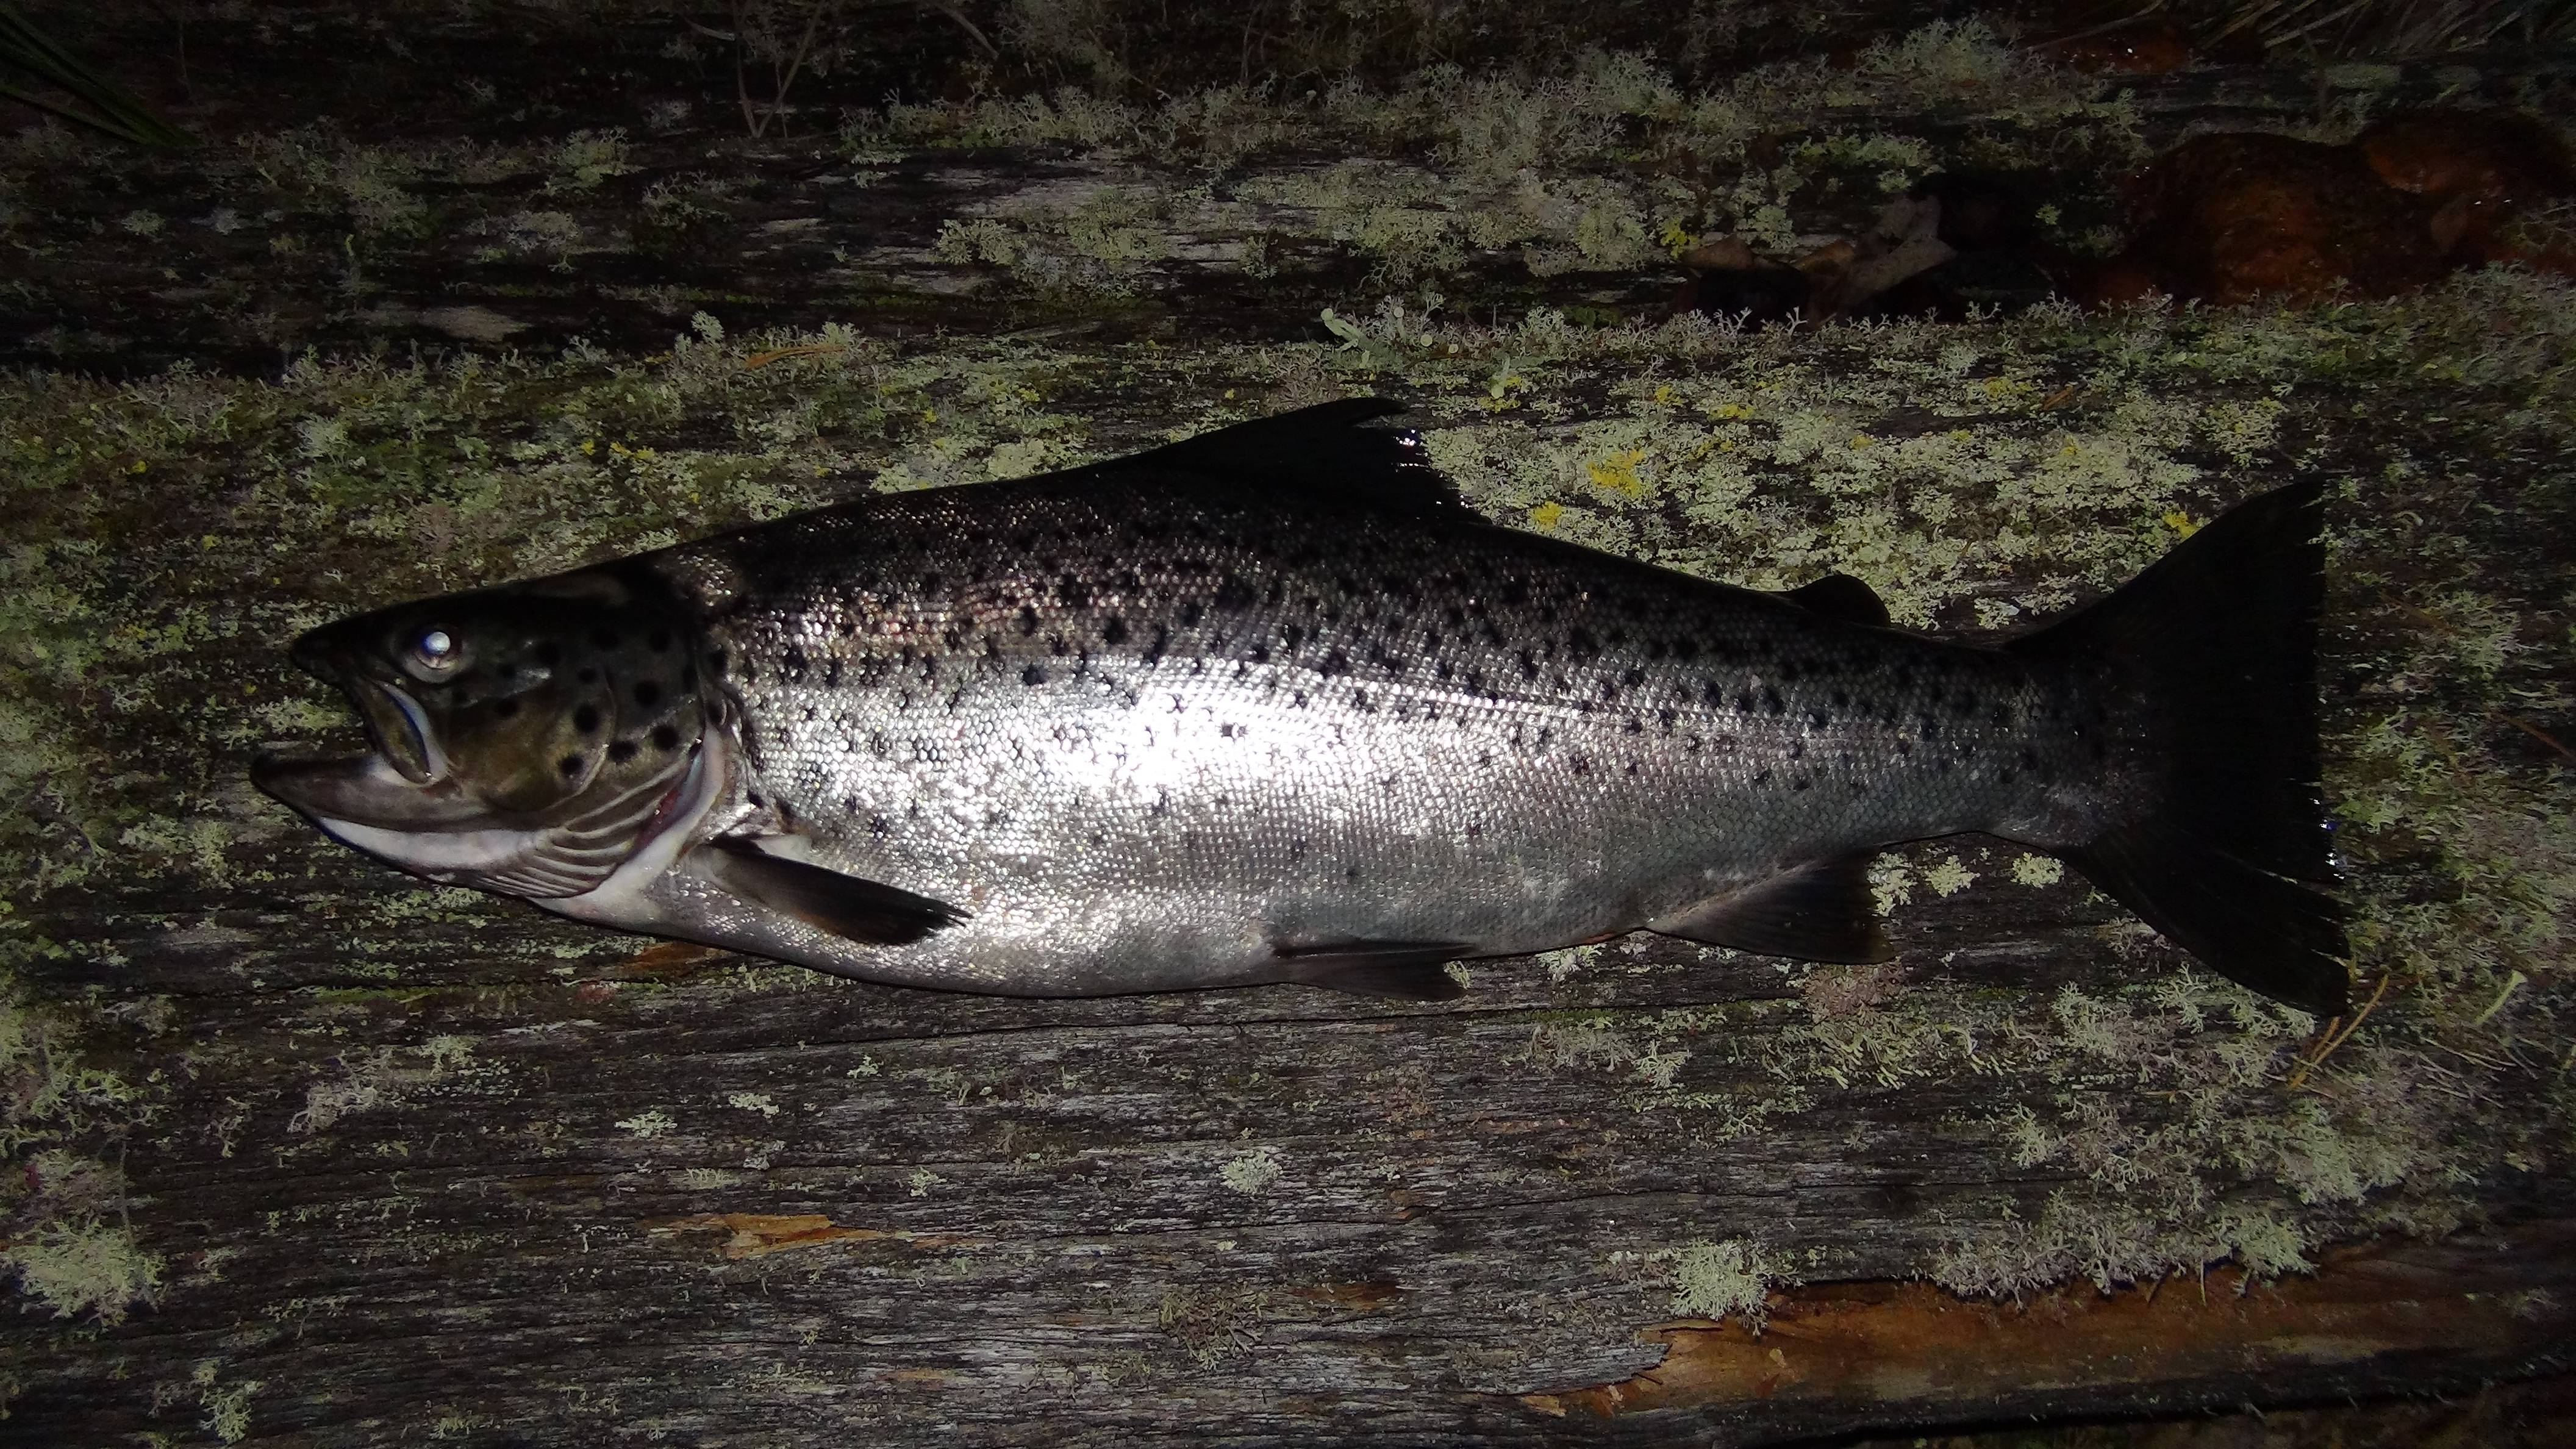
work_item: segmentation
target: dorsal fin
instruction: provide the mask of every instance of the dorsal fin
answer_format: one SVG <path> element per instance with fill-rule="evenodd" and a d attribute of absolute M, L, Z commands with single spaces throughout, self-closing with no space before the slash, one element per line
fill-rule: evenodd
<path fill-rule="evenodd" d="M 1460 502 L 1455 487 L 1430 464 L 1418 433 L 1360 426 L 1370 420 L 1402 412 L 1405 405 L 1381 398 L 1352 398 L 1227 426 L 1138 454 L 1097 465 L 1100 471 L 1181 473 L 1221 484 L 1310 499 L 1320 504 L 1418 516 L 1477 517 Z"/>
<path fill-rule="evenodd" d="M 1865 582 L 1849 574 L 1829 573 L 1809 583 L 1786 591 L 1782 596 L 1812 613 L 1844 622 L 1885 627 L 1893 623 L 1884 603 Z"/>

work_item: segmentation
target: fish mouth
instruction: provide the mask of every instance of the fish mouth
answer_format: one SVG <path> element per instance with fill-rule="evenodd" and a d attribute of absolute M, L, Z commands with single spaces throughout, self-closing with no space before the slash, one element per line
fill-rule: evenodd
<path fill-rule="evenodd" d="M 410 783 L 426 787 L 447 774 L 446 763 L 419 704 L 400 688 L 379 680 L 361 677 L 349 680 L 344 686 L 357 706 L 370 739 L 379 754 Z"/>
<path fill-rule="evenodd" d="M 391 683 L 339 668 L 300 643 L 294 658 L 310 671 L 339 685 L 354 704 L 373 750 L 359 755 L 314 760 L 265 753 L 253 761 L 250 773 L 256 787 L 310 818 L 409 831 L 468 828 L 489 818 L 489 810 L 454 781 L 423 709 L 407 692 Z"/>

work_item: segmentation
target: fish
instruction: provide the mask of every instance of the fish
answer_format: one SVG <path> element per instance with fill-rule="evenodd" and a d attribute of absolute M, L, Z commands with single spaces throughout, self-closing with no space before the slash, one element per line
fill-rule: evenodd
<path fill-rule="evenodd" d="M 2343 1010 L 2350 969 L 2319 764 L 2315 651 L 2324 587 L 2321 485 L 2284 486 L 2221 514 L 2116 592 L 1995 644 L 1899 629 L 1865 582 L 1837 573 L 1781 593 L 1731 586 L 1494 523 L 1466 506 L 1388 401 L 1358 397 L 1234 425 L 1122 458 L 1024 479 L 873 495 L 573 571 L 381 608 L 314 629 L 291 645 L 293 662 L 348 695 L 371 748 L 338 758 L 259 757 L 253 782 L 334 839 L 427 880 L 495 892 L 597 926 L 690 941 L 893 985 L 1020 996 L 1076 996 L 1285 983 L 1428 1001 L 1461 993 L 1453 963 L 1597 942 L 1639 929 L 1762 955 L 1856 964 L 1891 957 L 1868 872 L 1890 845 L 1978 831 L 2060 859 L 2209 969 L 2321 1017 Z"/>

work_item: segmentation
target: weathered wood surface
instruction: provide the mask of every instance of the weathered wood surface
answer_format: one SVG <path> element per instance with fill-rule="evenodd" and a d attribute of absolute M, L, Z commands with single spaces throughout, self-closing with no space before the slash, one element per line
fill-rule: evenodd
<path fill-rule="evenodd" d="M 178 158 L 119 151 L 90 163 L 38 162 L 11 198 L 12 281 L 0 290 L 0 362 L 141 376 L 179 363 L 272 373 L 306 350 L 392 354 L 507 348 L 546 353 L 578 341 L 616 351 L 653 352 L 710 307 L 735 327 L 809 326 L 821 315 L 887 337 L 1064 327 L 1209 340 L 1315 336 L 1321 307 L 1425 283 L 1483 314 L 1514 316 L 1541 304 L 1627 318 L 1656 313 L 1682 276 L 1660 247 L 1605 243 L 1533 276 L 1520 249 L 1567 250 L 1592 195 L 1561 184 L 1587 168 L 1667 176 L 1678 190 L 1633 193 L 1650 233 L 1663 214 L 1710 213 L 1741 179 L 1787 163 L 1810 174 L 1798 224 L 1811 237 L 1859 231 L 1879 206 L 1881 161 L 1843 161 L 1840 194 L 1812 195 L 1817 161 L 1783 160 L 1800 142 L 1885 132 L 1990 166 L 1999 152 L 2061 173 L 2068 222 L 2115 222 L 2117 171 L 2190 128 L 2355 130 L 2362 119 L 2414 104 L 2518 105 L 2546 112 L 2569 101 L 2576 59 L 2547 51 L 2389 65 L 2230 67 L 2052 85 L 2052 102 L 2088 93 L 2113 110 L 2067 118 L 2045 108 L 1998 127 L 1991 108 L 2030 102 L 2008 82 L 1949 93 L 1901 76 L 1763 115 L 1721 155 L 1601 159 L 1542 145 L 1529 156 L 1554 199 L 1528 201 L 1529 169 L 1478 170 L 1478 147 L 1445 154 L 1424 135 L 1374 146 L 1316 108 L 1274 107 L 1282 122 L 1177 120 L 1131 106 L 1030 123 L 1050 144 L 1000 149 L 954 127 L 936 147 L 842 129 L 864 106 L 815 107 L 795 138 L 752 141 L 688 78 L 629 39 L 577 69 L 567 42 L 517 61 L 542 124 L 454 101 L 452 82 L 417 97 L 434 122 L 345 130 L 337 113 L 292 112 Z M 1011 266 L 948 229 L 980 222 L 1008 230 L 1023 255 Z M 657 121 L 654 106 L 686 105 L 683 123 Z M 1427 229 L 1447 236 L 1409 249 L 1397 240 Z M 1357 185 L 1322 185 L 1357 160 Z M 1458 253 L 1445 268 L 1423 259 L 1445 245 Z"/>
<path fill-rule="evenodd" d="M 456 374 L 362 365 L 109 388 L 27 375 L 5 395 L 12 527 L 0 765 L 9 786 L 7 1244 L 23 1292 L 0 1326 L 1 1437 L 31 1443 L 968 1442 L 1765 1442 L 1856 1428 L 2435 1391 L 2564 1366 L 2576 1312 L 2566 1195 L 2565 941 L 2544 928 L 2563 878 L 2564 602 L 2564 304 L 2500 293 L 2281 323 L 2095 324 L 1595 343 L 1559 330 L 1375 327 L 1366 346 L 1307 340 L 1322 304 L 1359 315 L 1393 284 L 1312 216 L 1246 206 L 1162 218 L 1160 254 L 1097 285 L 1048 291 L 1014 268 L 937 253 L 944 220 L 1075 211 L 1105 180 L 1185 191 L 1205 176 L 1052 152 L 912 153 L 873 163 L 700 136 L 636 143 L 609 178 L 540 165 L 454 192 L 411 178 L 375 234 L 303 181 L 268 191 L 228 153 L 109 172 L 21 159 L 9 356 L 141 376 L 175 359 L 266 373 L 290 350 L 427 339 L 468 352 L 589 340 L 609 355 Z M 510 903 L 426 888 L 326 843 L 246 788 L 248 755 L 319 732 L 281 644 L 318 617 L 829 495 L 876 469 L 965 481 L 1023 437 L 1110 452 L 1206 416 L 1367 387 L 1407 396 L 1497 515 L 1741 578 L 1843 563 L 1904 583 L 1915 565 L 1867 555 L 1849 500 L 1956 495 L 1966 512 L 1921 545 L 1975 547 L 1980 491 L 2090 457 L 2062 506 L 2117 538 L 2058 537 L 1925 594 L 1944 627 L 2002 623 L 2001 605 L 2090 588 L 2138 530 L 2305 470 L 2353 479 L 2329 651 L 2339 791 L 2423 813 L 2350 825 L 2390 999 L 2330 1061 L 2299 1023 L 2215 988 L 2103 900 L 1976 840 L 1914 848 L 1893 976 L 1817 970 L 1643 937 L 1563 958 L 1478 965 L 1466 1000 L 1413 1007 L 1292 989 L 1032 1003 L 897 991 L 585 930 Z M 1533 275 L 1509 252 L 1429 276 L 1467 317 L 1551 303 L 1640 311 L 1665 274 Z M 648 188 L 718 170 L 729 195 L 665 251 L 638 244 Z M 1720 443 L 1764 458 L 1747 477 L 1794 556 L 1709 510 L 1723 478 L 1692 473 Z M 1789 435 L 1957 453 L 1877 483 Z M 536 210 L 561 255 L 480 257 Z M 1276 276 L 1246 275 L 1241 243 L 1268 234 Z M 731 330 L 670 351 L 701 310 Z M 1962 1299 L 1922 1278 L 2021 1293 Z"/>

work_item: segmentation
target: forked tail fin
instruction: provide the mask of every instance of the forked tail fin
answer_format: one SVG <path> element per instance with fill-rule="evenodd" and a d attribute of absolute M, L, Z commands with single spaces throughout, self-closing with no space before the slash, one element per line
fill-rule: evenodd
<path fill-rule="evenodd" d="M 2314 654 L 2323 592 L 2320 484 L 2287 487 L 2248 501 L 2206 526 L 2120 590 L 2082 611 L 2008 645 L 2017 654 L 2107 660 L 2126 672 L 2135 695 L 2158 712 L 2169 753 L 2161 797 L 2116 829 L 2059 854 L 2102 889 L 2210 967 L 2262 993 L 2325 1017 L 2342 1012 L 2348 991 L 2347 945 L 2338 903 L 2318 887 L 2335 882 L 2321 792 Z"/>

